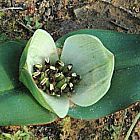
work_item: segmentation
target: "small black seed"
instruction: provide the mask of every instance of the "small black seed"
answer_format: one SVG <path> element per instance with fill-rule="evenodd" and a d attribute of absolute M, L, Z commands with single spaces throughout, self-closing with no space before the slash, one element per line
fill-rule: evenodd
<path fill-rule="evenodd" d="M 45 61 L 45 67 L 46 69 L 50 67 L 50 62 L 49 58 L 46 58 Z"/>
<path fill-rule="evenodd" d="M 61 60 L 57 60 L 55 64 L 55 67 L 60 71 L 63 69 L 64 65 L 64 64 Z"/>
<path fill-rule="evenodd" d="M 70 92 L 70 87 L 67 85 L 65 89 L 64 88 L 63 93 L 66 93 Z"/>
<path fill-rule="evenodd" d="M 48 78 L 44 78 L 40 83 L 42 86 L 45 85 L 48 80 Z"/>
<path fill-rule="evenodd" d="M 70 88 L 73 88 L 74 87 L 73 83 L 70 82 L 69 85 Z"/>
<path fill-rule="evenodd" d="M 56 73 L 55 76 L 56 82 L 61 81 L 63 78 L 64 80 L 64 76 L 63 73 Z"/>
<path fill-rule="evenodd" d="M 46 77 L 46 73 L 45 72 L 41 72 L 41 77 L 40 75 L 39 81 L 41 81 Z"/>
<path fill-rule="evenodd" d="M 80 75 L 77 75 L 76 78 L 78 82 L 82 79 L 81 78 Z"/>
<path fill-rule="evenodd" d="M 40 64 L 35 64 L 33 67 L 33 71 L 35 72 L 43 70 L 42 69 L 42 65 Z"/>
<path fill-rule="evenodd" d="M 49 82 L 51 83 L 55 83 L 55 79 L 52 75 L 52 77 L 49 76 Z"/>
<path fill-rule="evenodd" d="M 70 63 L 67 67 L 69 71 L 71 71 L 73 67 L 72 63 L 71 65 Z"/>
<path fill-rule="evenodd" d="M 33 78 L 36 79 L 40 77 L 41 72 L 37 71 L 38 72 L 34 72 L 32 75 Z"/>
<path fill-rule="evenodd" d="M 54 85 L 52 84 L 51 83 L 49 89 L 50 87 L 50 91 L 54 91 Z"/>
<path fill-rule="evenodd" d="M 62 89 L 60 88 L 66 83 L 66 79 L 65 78 L 60 81 L 56 83 L 56 88 Z"/>
<path fill-rule="evenodd" d="M 76 77 L 78 75 L 76 73 L 72 73 L 71 75 L 72 77 Z"/>
<path fill-rule="evenodd" d="M 62 85 L 61 88 L 61 92 L 63 92 L 63 89 L 64 91 L 67 86 L 67 83 L 66 83 Z"/>

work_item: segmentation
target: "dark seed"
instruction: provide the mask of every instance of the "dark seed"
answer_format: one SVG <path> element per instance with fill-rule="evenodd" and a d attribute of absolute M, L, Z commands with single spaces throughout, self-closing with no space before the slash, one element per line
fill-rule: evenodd
<path fill-rule="evenodd" d="M 78 75 L 76 73 L 72 73 L 71 75 L 72 77 L 76 77 Z"/>
<path fill-rule="evenodd" d="M 50 83 L 54 83 L 55 82 L 55 78 L 53 77 L 49 77 L 49 79 Z"/>
<path fill-rule="evenodd" d="M 70 87 L 67 85 L 65 89 L 64 88 L 63 93 L 66 93 L 70 92 Z"/>
<path fill-rule="evenodd" d="M 72 78 L 68 76 L 67 78 L 66 76 L 66 82 L 69 83 L 71 79 Z"/>
<path fill-rule="evenodd" d="M 64 77 L 63 73 L 59 73 L 55 74 L 56 83 L 57 82 L 63 79 Z"/>
<path fill-rule="evenodd" d="M 61 89 L 55 88 L 54 93 L 55 91 L 56 96 L 60 97 L 61 95 L 61 91 L 59 90 Z"/>
<path fill-rule="evenodd" d="M 70 63 L 67 67 L 69 71 L 71 71 L 73 67 L 72 63 L 71 65 Z"/>
<path fill-rule="evenodd" d="M 44 91 L 46 91 L 46 86 L 44 84 L 42 87 L 43 92 Z"/>
<path fill-rule="evenodd" d="M 55 92 L 52 92 L 51 95 L 54 95 L 52 96 L 56 95 Z"/>
<path fill-rule="evenodd" d="M 67 66 L 64 66 L 63 69 L 62 73 L 63 72 L 65 74 L 69 73 L 67 72 L 69 71 Z"/>
<path fill-rule="evenodd" d="M 64 84 L 63 84 L 61 88 L 61 92 L 63 92 L 63 89 L 64 91 L 67 86 L 67 83 L 66 83 Z"/>
<path fill-rule="evenodd" d="M 69 85 L 70 88 L 73 88 L 74 87 L 73 83 L 70 82 Z"/>
<path fill-rule="evenodd" d="M 62 89 L 60 88 L 66 83 L 66 79 L 63 79 L 56 84 L 56 88 Z"/>
<path fill-rule="evenodd" d="M 57 69 L 53 66 L 50 66 L 50 69 L 55 71 Z"/>
<path fill-rule="evenodd" d="M 64 64 L 61 60 L 57 60 L 55 64 L 55 67 L 58 68 L 59 72 L 60 71 L 63 69 L 64 65 Z"/>
<path fill-rule="evenodd" d="M 33 78 L 35 79 L 39 77 L 41 73 L 38 71 L 36 73 L 35 71 L 32 75 Z"/>
<path fill-rule="evenodd" d="M 49 58 L 45 58 L 45 64 L 50 64 L 50 62 Z"/>
<path fill-rule="evenodd" d="M 41 72 L 41 77 L 40 75 L 39 81 L 41 81 L 46 77 L 46 73 L 45 72 Z"/>
<path fill-rule="evenodd" d="M 37 64 L 33 66 L 33 68 L 34 72 L 39 71 L 43 70 L 42 69 L 42 65 L 41 64 Z"/>
<path fill-rule="evenodd" d="M 78 83 L 81 79 L 80 75 L 77 75 L 76 77 Z"/>
<path fill-rule="evenodd" d="M 44 78 L 40 83 L 42 86 L 45 85 L 48 80 L 48 78 Z"/>
<path fill-rule="evenodd" d="M 46 87 L 49 88 L 50 83 L 48 78 L 46 82 Z"/>
<path fill-rule="evenodd" d="M 54 91 L 54 85 L 52 84 L 50 84 L 50 91 Z"/>
<path fill-rule="evenodd" d="M 50 66 L 50 62 L 49 58 L 46 58 L 45 60 L 45 64 L 46 68 L 49 68 Z"/>

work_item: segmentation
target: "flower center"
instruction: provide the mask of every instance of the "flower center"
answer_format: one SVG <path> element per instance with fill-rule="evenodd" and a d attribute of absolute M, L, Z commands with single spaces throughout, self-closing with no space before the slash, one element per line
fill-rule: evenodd
<path fill-rule="evenodd" d="M 70 64 L 65 65 L 61 60 L 57 60 L 53 66 L 52 64 L 51 66 L 50 61 L 49 58 L 45 59 L 45 63 L 43 65 L 41 64 L 35 64 L 33 67 L 33 71 L 32 76 L 37 86 L 46 93 L 50 95 L 52 95 L 60 97 L 62 95 L 67 94 L 69 97 L 74 92 L 74 88 L 76 84 L 80 82 L 81 78 L 78 74 L 72 71 L 73 66 L 74 65 Z"/>

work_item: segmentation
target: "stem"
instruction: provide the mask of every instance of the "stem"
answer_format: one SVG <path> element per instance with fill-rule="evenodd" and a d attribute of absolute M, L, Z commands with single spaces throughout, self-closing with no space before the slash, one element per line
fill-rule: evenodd
<path fill-rule="evenodd" d="M 131 133 L 138 120 L 140 117 L 140 113 L 138 113 L 133 122 L 131 126 L 128 131 L 124 140 L 128 140 Z"/>
<path fill-rule="evenodd" d="M 0 11 L 13 10 L 23 10 L 23 8 L 21 7 L 7 7 L 9 8 L 0 9 Z"/>

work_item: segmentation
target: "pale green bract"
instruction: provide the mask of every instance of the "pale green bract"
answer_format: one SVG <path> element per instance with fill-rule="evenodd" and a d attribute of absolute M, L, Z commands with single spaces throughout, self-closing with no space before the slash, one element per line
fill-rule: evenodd
<path fill-rule="evenodd" d="M 55 113 L 62 118 L 66 116 L 68 112 L 69 108 L 69 100 L 76 104 L 80 106 L 89 106 L 94 104 L 102 98 L 107 92 L 110 86 L 114 68 L 114 55 L 108 50 L 104 47 L 100 40 L 96 37 L 91 35 L 81 34 L 71 36 L 66 39 L 62 52 L 60 59 L 67 64 L 73 64 L 73 70 L 80 75 L 82 79 L 75 88 L 75 93 L 73 93 L 71 98 L 66 96 L 57 97 L 49 95 L 40 90 L 37 86 L 32 78 L 32 69 L 34 64 L 41 63 L 43 62 L 45 58 L 49 57 L 52 64 L 59 59 L 54 41 L 50 34 L 43 30 L 37 29 L 32 38 L 28 41 L 27 45 L 24 50 L 20 62 L 20 75 L 19 79 L 30 91 L 34 97 L 42 106 L 51 111 Z"/>

